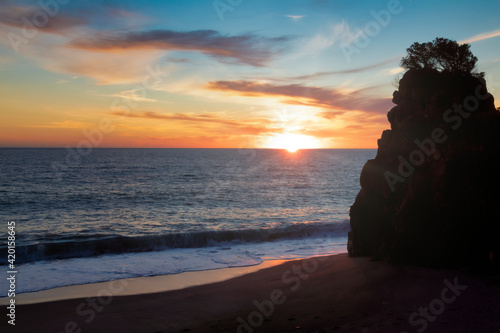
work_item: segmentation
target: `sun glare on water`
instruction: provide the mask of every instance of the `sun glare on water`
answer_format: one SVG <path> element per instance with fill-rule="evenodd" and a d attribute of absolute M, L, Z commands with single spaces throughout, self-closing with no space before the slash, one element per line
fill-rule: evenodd
<path fill-rule="evenodd" d="M 268 148 L 283 149 L 287 150 L 289 152 L 293 153 L 300 149 L 308 149 L 321 148 L 318 140 L 313 137 L 305 135 L 288 133 L 284 133 L 271 137 L 267 145 Z"/>

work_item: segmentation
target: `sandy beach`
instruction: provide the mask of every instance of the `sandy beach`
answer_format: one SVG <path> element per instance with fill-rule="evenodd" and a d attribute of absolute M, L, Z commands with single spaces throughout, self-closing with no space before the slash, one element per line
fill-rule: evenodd
<path fill-rule="evenodd" d="M 165 292 L 124 296 L 119 296 L 124 282 L 108 283 L 107 288 L 101 289 L 98 297 L 90 297 L 16 306 L 16 327 L 8 325 L 5 318 L 0 324 L 1 332 L 152 332 L 396 332 L 500 332 L 500 288 L 486 279 L 457 271 L 423 268 L 372 261 L 367 258 L 351 258 L 344 254 L 291 261 L 225 281 Z"/>
<path fill-rule="evenodd" d="M 223 281 L 284 263 L 287 260 L 266 260 L 260 264 L 249 266 L 224 268 L 202 271 L 192 271 L 175 274 L 141 277 L 94 283 L 61 287 L 33 292 L 22 293 L 16 295 L 16 304 L 21 305 L 41 303 L 63 300 L 91 297 L 98 295 L 102 290 L 109 290 L 112 295 L 123 296 L 163 292 L 181 289 Z M 10 297 L 2 297 L 0 300 L 0 306 L 9 305 Z"/>

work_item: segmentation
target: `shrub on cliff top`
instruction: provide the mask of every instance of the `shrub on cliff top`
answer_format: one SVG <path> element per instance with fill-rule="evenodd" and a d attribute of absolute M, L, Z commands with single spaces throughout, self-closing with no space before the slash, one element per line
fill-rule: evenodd
<path fill-rule="evenodd" d="M 443 72 L 462 74 L 470 74 L 479 77 L 483 77 L 485 73 L 473 73 L 478 59 L 474 56 L 470 50 L 470 44 L 460 44 L 455 41 L 444 38 L 436 38 L 434 41 L 425 43 L 414 43 L 407 50 L 407 56 L 402 58 L 400 66 L 406 69 L 429 70 L 435 70 Z"/>

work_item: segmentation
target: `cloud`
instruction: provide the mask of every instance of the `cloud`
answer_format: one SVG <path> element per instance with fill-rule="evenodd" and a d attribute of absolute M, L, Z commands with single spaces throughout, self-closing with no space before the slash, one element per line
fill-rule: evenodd
<path fill-rule="evenodd" d="M 316 53 L 322 50 L 330 47 L 337 43 L 341 43 L 350 44 L 357 40 L 362 33 L 361 29 L 352 29 L 346 21 L 342 20 L 335 24 L 329 26 L 326 32 L 321 32 L 315 35 L 306 45 L 306 49 L 308 53 Z"/>
<path fill-rule="evenodd" d="M 125 29 L 132 30 L 150 23 L 153 19 L 145 16 L 139 13 L 127 11 L 123 9 L 104 4 L 100 5 L 98 10 L 81 4 L 77 4 L 78 8 L 73 8 L 56 4 L 55 6 L 49 1 L 38 1 L 36 5 L 15 4 L 8 0 L 0 0 L 0 23 L 12 27 L 19 29 L 26 29 L 29 31 L 39 31 L 47 33 L 60 34 L 67 34 L 69 29 L 76 27 L 84 27 L 86 29 L 93 25 L 101 28 L 109 26 L 115 29 Z M 40 6 L 44 2 L 46 6 Z"/>
<path fill-rule="evenodd" d="M 161 120 L 183 121 L 199 123 L 212 123 L 225 125 L 220 131 L 226 133 L 252 135 L 256 135 L 274 132 L 273 128 L 261 124 L 265 122 L 261 120 L 255 121 L 249 120 L 238 122 L 217 117 L 211 114 L 191 115 L 182 113 L 168 114 L 160 113 L 152 111 L 148 111 L 136 113 L 132 113 L 119 111 L 111 112 L 112 115 L 130 118 L 137 118 Z"/>
<path fill-rule="evenodd" d="M 460 44 L 471 43 L 488 39 L 500 36 L 500 29 L 497 30 L 483 33 L 482 33 L 469 38 L 458 42 Z"/>
<path fill-rule="evenodd" d="M 245 142 L 244 138 L 238 136 L 226 135 L 215 135 L 211 134 L 194 136 L 179 136 L 173 137 L 163 134 L 154 134 L 143 135 L 132 138 L 129 143 L 122 144 L 123 147 L 147 147 L 170 148 L 176 148 L 180 147 L 187 148 L 232 148 L 241 146 L 250 147 L 255 146 L 249 142 Z M 120 143 L 124 142 L 123 138 L 120 138 Z"/>
<path fill-rule="evenodd" d="M 155 74 L 154 80 L 150 80 L 148 84 L 152 84 L 157 79 L 162 81 L 167 80 L 168 75 L 174 66 L 173 64 L 166 64 L 159 70 L 153 65 L 159 61 L 164 54 L 158 50 L 148 51 L 132 50 L 131 52 L 109 55 L 59 47 L 50 48 L 40 47 L 33 43 L 29 43 L 25 48 L 24 55 L 33 59 L 43 68 L 53 72 L 80 76 L 93 78 L 100 84 L 127 84 L 138 83 L 138 88 L 143 87 L 142 82 L 147 78 Z"/>
<path fill-rule="evenodd" d="M 110 95 L 110 96 L 130 100 L 136 102 L 156 102 L 156 100 L 154 99 L 148 98 L 144 96 L 145 94 L 144 88 L 136 88 L 138 89 L 134 89 L 123 91 L 121 91 L 115 94 Z"/>
<path fill-rule="evenodd" d="M 328 89 L 320 87 L 311 87 L 298 84 L 282 85 L 275 85 L 267 83 L 260 83 L 248 81 L 214 81 L 207 84 L 207 89 L 231 92 L 235 92 L 242 96 L 261 97 L 279 97 L 283 98 L 282 102 L 286 104 L 299 105 L 321 108 L 329 110 L 322 113 L 324 117 L 330 119 L 349 110 L 359 110 L 378 113 L 387 112 L 392 105 L 391 98 L 373 98 L 363 95 L 360 90 L 346 94 L 337 89 Z"/>
<path fill-rule="evenodd" d="M 21 126 L 24 128 L 55 128 L 70 129 L 68 128 L 77 129 L 83 129 L 89 126 L 89 124 L 87 123 L 82 122 L 78 121 L 64 120 L 66 121 L 52 122 L 46 124 L 26 125 Z"/>
<path fill-rule="evenodd" d="M 31 6 L 21 6 L 13 5 L 7 2 L 0 5 L 3 9 L 0 13 L 0 23 L 9 26 L 20 29 L 37 30 L 50 33 L 63 33 L 73 27 L 84 25 L 89 22 L 85 18 L 68 13 L 58 12 L 57 15 L 49 16 L 39 7 Z M 46 21 L 42 20 L 46 17 Z"/>
<path fill-rule="evenodd" d="M 233 62 L 256 66 L 264 66 L 278 52 L 278 48 L 290 39 L 289 37 L 268 38 L 250 34 L 231 36 L 225 36 L 214 30 L 199 30 L 187 32 L 181 32 L 169 30 L 150 30 L 152 31 L 117 33 L 103 33 L 74 40 L 67 46 L 71 47 L 99 52 L 112 52 L 134 50 L 148 50 L 194 51 L 202 53 L 215 58 L 222 62 Z"/>
<path fill-rule="evenodd" d="M 167 57 L 166 61 L 172 63 L 186 63 L 190 62 L 190 60 L 185 58 L 170 58 L 172 57 L 168 58 Z"/>
<path fill-rule="evenodd" d="M 237 125 L 238 123 L 220 119 L 216 118 L 212 115 L 208 114 L 204 114 L 196 116 L 193 116 L 181 113 L 171 114 L 165 114 L 151 111 L 147 111 L 139 113 L 131 113 L 119 111 L 117 111 L 110 113 L 113 115 L 132 118 L 162 119 L 169 120 L 179 120 L 201 122 L 213 122 L 231 125 Z"/>
<path fill-rule="evenodd" d="M 149 24 L 156 19 L 136 12 L 127 11 L 122 8 L 115 7 L 106 5 L 103 11 L 101 11 L 99 17 L 97 17 L 100 23 L 111 23 L 116 27 L 117 24 L 125 28 L 132 29 Z M 95 13 L 93 15 L 95 18 Z"/>
<path fill-rule="evenodd" d="M 392 75 L 401 73 L 402 72 L 406 70 L 402 67 L 398 67 L 390 69 L 389 73 Z"/>
<path fill-rule="evenodd" d="M 171 62 L 166 63 L 162 60 L 165 56 L 165 52 L 161 50 L 132 50 L 121 53 L 101 53 L 66 47 L 67 43 L 78 33 L 83 31 L 88 33 L 89 29 L 85 27 L 74 29 L 62 29 L 69 25 L 64 24 L 60 25 L 52 25 L 49 30 L 41 30 L 32 39 L 26 39 L 15 46 L 7 33 L 0 35 L 0 47 L 18 49 L 23 58 L 31 62 L 37 67 L 42 68 L 48 71 L 82 77 L 88 77 L 96 80 L 100 84 L 116 84 L 141 83 L 154 73 L 155 79 L 168 69 L 174 68 L 175 64 Z M 160 62 L 162 73 L 156 73 L 156 69 L 148 70 L 155 67 Z M 8 28 L 4 30 L 16 32 L 15 28 Z M 64 13 L 60 13 L 51 19 L 59 18 Z M 21 31 L 16 31 L 23 39 Z M 149 84 L 153 84 L 154 80 L 149 80 Z M 0 24 L 0 29 L 6 26 Z M 12 17 L 15 13 L 9 13 Z M 61 34 L 57 31 L 61 28 Z M 14 58 L 18 62 L 20 58 Z M 4 66 L 0 63 L 0 69 Z"/>
<path fill-rule="evenodd" d="M 357 73 L 362 72 L 381 67 L 394 62 L 402 57 L 398 56 L 378 63 L 362 67 L 352 69 L 337 71 L 331 71 L 319 72 L 307 75 L 300 76 L 289 78 L 292 80 L 308 80 L 315 79 L 320 77 L 332 75 L 349 74 Z"/>
<path fill-rule="evenodd" d="M 295 21 L 297 21 L 307 16 L 305 15 L 286 15 L 286 17 L 290 18 Z"/>

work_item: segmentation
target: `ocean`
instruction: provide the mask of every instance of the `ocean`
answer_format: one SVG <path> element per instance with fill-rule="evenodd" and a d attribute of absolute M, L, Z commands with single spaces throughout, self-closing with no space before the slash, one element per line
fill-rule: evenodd
<path fill-rule="evenodd" d="M 0 153 L 0 223 L 1 229 L 0 253 L 4 253 L 0 265 L 7 271 L 7 222 L 14 221 L 16 226 L 15 265 L 17 272 L 17 293 L 37 291 L 57 287 L 113 280 L 123 278 L 158 275 L 232 267 L 255 265 L 271 259 L 292 259 L 346 252 L 349 210 L 360 188 L 359 176 L 364 163 L 375 156 L 377 150 L 337 150 L 333 149 L 301 150 L 294 153 L 276 149 L 93 149 L 82 154 L 73 149 L 33 149 L 1 148 Z M 8 288 L 6 279 L 0 279 L 0 297 L 6 296 Z"/>

